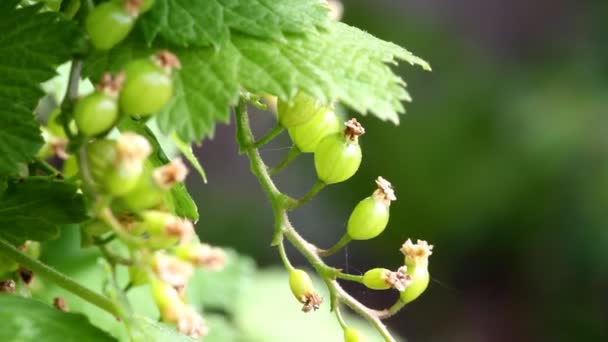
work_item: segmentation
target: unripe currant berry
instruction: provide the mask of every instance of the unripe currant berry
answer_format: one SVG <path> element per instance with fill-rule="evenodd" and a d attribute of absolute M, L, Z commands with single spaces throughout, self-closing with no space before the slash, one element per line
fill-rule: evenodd
<path fill-rule="evenodd" d="M 175 287 L 184 287 L 193 273 L 193 266 L 191 264 L 171 255 L 167 255 L 161 252 L 158 252 L 154 254 L 151 265 L 154 272 L 160 280 Z"/>
<path fill-rule="evenodd" d="M 62 173 L 64 178 L 70 178 L 76 176 L 78 173 L 78 163 L 77 159 L 74 155 L 70 155 L 63 163 L 62 168 Z"/>
<path fill-rule="evenodd" d="M 100 220 L 94 219 L 83 224 L 82 227 L 84 233 L 90 236 L 99 236 L 104 234 L 110 231 L 111 227 L 109 226 L 104 222 Z"/>
<path fill-rule="evenodd" d="M 304 124 L 310 120 L 319 113 L 325 110 L 325 108 L 319 101 L 303 92 L 299 92 L 287 102 L 280 100 L 278 102 L 278 119 L 283 127 L 289 128 Z"/>
<path fill-rule="evenodd" d="M 314 153 L 314 158 L 315 168 L 319 179 L 327 184 L 331 184 L 341 182 L 346 180 L 353 176 L 359 168 L 362 157 L 361 149 L 358 143 L 358 136 L 364 134 L 364 129 L 354 118 L 345 123 L 346 125 L 345 133 L 338 133 L 327 136 L 320 141 Z"/>
<path fill-rule="evenodd" d="M 347 342 L 365 342 L 366 340 L 362 334 L 357 330 L 353 328 L 349 327 L 348 327 L 344 329 L 344 341 Z"/>
<path fill-rule="evenodd" d="M 379 290 L 385 290 L 391 288 L 393 288 L 401 292 L 405 290 L 412 282 L 410 275 L 407 274 L 407 266 L 402 266 L 395 272 L 389 270 L 384 268 L 375 268 L 367 271 L 363 277 L 363 284 L 370 289 Z"/>
<path fill-rule="evenodd" d="M 148 210 L 140 214 L 142 221 L 135 225 L 131 231 L 135 234 L 139 234 L 146 233 L 150 247 L 157 248 L 168 248 L 173 246 L 180 242 L 184 243 L 192 240 L 195 235 L 194 228 L 191 222 L 187 220 L 179 218 L 169 213 L 155 210 Z"/>
<path fill-rule="evenodd" d="M 350 237 L 355 240 L 365 240 L 373 238 L 381 234 L 386 227 L 389 220 L 389 210 L 391 201 L 396 200 L 393 189 L 391 184 L 382 177 L 377 177 L 376 182 L 378 188 L 372 195 L 364 199 L 357 204 L 350 216 L 347 225 L 347 232 Z"/>
<path fill-rule="evenodd" d="M 74 109 L 74 119 L 79 132 L 86 136 L 95 136 L 107 132 L 113 127 L 119 116 L 119 112 L 117 100 L 118 94 L 124 81 L 124 75 L 119 74 L 115 77 L 109 74 L 105 74 L 94 92 L 78 100 Z"/>
<path fill-rule="evenodd" d="M 311 119 L 307 122 L 303 124 L 289 128 L 288 132 L 296 147 L 302 152 L 314 152 L 320 141 L 327 136 L 339 132 L 341 124 L 338 117 L 332 109 L 328 108 L 319 112 Z"/>
<path fill-rule="evenodd" d="M 130 62 L 125 68 L 126 80 L 120 95 L 120 105 L 123 112 L 128 115 L 149 116 L 159 111 L 166 105 L 173 94 L 173 84 L 171 76 L 171 70 L 181 68 L 181 65 L 176 56 L 167 51 L 162 51 L 150 58 L 141 59 Z"/>
<path fill-rule="evenodd" d="M 86 30 L 94 46 L 100 50 L 108 50 L 115 46 L 126 38 L 132 29 L 138 12 L 129 12 L 129 0 L 117 2 L 104 2 L 95 7 L 87 17 L 85 23 Z"/>
<path fill-rule="evenodd" d="M 175 255 L 179 258 L 198 266 L 201 266 L 210 271 L 219 271 L 225 266 L 226 255 L 223 249 L 205 244 L 194 242 L 192 243 L 178 245 L 174 250 Z"/>
<path fill-rule="evenodd" d="M 289 282 L 290 288 L 296 299 L 304 305 L 301 311 L 307 312 L 318 309 L 322 302 L 322 298 L 315 293 L 313 284 L 311 278 L 305 271 L 298 269 L 293 269 L 289 271 Z"/>
<path fill-rule="evenodd" d="M 152 281 L 152 294 L 157 306 L 158 306 L 162 320 L 169 322 L 176 322 L 185 305 L 176 289 L 170 285 L 157 279 Z"/>
<path fill-rule="evenodd" d="M 428 270 L 428 259 L 432 252 L 433 246 L 422 240 L 418 240 L 415 245 L 409 238 L 402 246 L 401 250 L 405 255 L 405 262 L 407 266 L 407 273 L 411 278 L 411 283 L 405 291 L 401 292 L 400 297 L 401 301 L 406 304 L 411 302 L 420 296 L 427 288 L 430 280 L 430 276 Z"/>

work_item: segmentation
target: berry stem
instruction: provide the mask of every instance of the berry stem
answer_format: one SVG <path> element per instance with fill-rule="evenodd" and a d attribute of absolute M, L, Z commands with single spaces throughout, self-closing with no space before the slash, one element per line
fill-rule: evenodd
<path fill-rule="evenodd" d="M 345 291 L 335 279 L 337 270 L 325 264 L 318 253 L 319 249 L 299 235 L 288 219 L 287 211 L 294 207 L 293 201 L 288 201 L 289 197 L 280 192 L 275 186 L 261 157 L 258 150 L 253 146 L 253 135 L 250 127 L 247 110 L 247 101 L 246 97 L 241 97 L 235 109 L 236 123 L 236 138 L 241 152 L 246 154 L 250 161 L 250 167 L 253 174 L 257 179 L 271 203 L 275 222 L 275 233 L 273 237 L 273 245 L 279 246 L 279 253 L 284 253 L 281 250 L 284 237 L 304 256 L 322 278 L 327 286 L 332 300 L 331 309 L 336 310 L 339 303 L 343 303 L 364 318 L 375 327 L 386 342 L 396 342 L 378 316 L 385 312 L 371 309 L 362 304 Z M 326 185 L 318 181 L 313 188 L 313 192 L 310 198 Z"/>
<path fill-rule="evenodd" d="M 30 257 L 19 250 L 7 241 L 0 238 L 0 252 L 18 263 L 34 272 L 34 273 L 55 283 L 59 286 L 98 307 L 117 317 L 119 316 L 118 310 L 114 304 L 105 297 L 82 285 L 60 272 L 50 266 Z"/>
<path fill-rule="evenodd" d="M 377 316 L 381 319 L 386 319 L 391 317 L 397 313 L 404 307 L 405 307 L 406 303 L 398 299 L 391 307 L 385 310 L 379 312 Z"/>
<path fill-rule="evenodd" d="M 285 158 L 278 164 L 270 169 L 269 170 L 269 174 L 271 175 L 275 175 L 287 166 L 301 154 L 301 152 L 295 145 L 290 148 L 290 149 Z"/>
<path fill-rule="evenodd" d="M 336 253 L 346 245 L 352 240 L 348 234 L 344 234 L 342 238 L 334 245 L 328 249 L 324 250 L 320 250 L 318 253 L 321 257 L 325 257 L 330 256 Z"/>
<path fill-rule="evenodd" d="M 361 275 L 356 275 L 345 273 L 340 272 L 336 274 L 336 276 L 337 278 L 346 280 L 354 282 L 362 283 L 363 281 L 363 276 Z"/>
<path fill-rule="evenodd" d="M 317 181 L 309 191 L 309 192 L 305 194 L 302 198 L 293 203 L 289 206 L 288 210 L 292 210 L 306 203 L 311 200 L 314 196 L 326 186 L 326 185 L 327 184 L 320 180 L 317 180 Z"/>
<path fill-rule="evenodd" d="M 47 173 L 53 176 L 57 176 L 61 174 L 61 172 L 59 171 L 53 166 L 44 160 L 38 158 L 33 161 L 34 166 L 38 169 Z"/>
<path fill-rule="evenodd" d="M 284 264 L 285 268 L 289 271 L 293 270 L 294 268 L 288 258 L 284 247 L 283 239 L 281 239 L 277 246 L 278 251 L 282 261 Z"/>
<path fill-rule="evenodd" d="M 347 326 L 346 322 L 345 322 L 340 309 L 338 306 L 334 311 L 337 319 L 340 325 L 343 330 L 347 328 Z"/>
<path fill-rule="evenodd" d="M 254 148 L 259 148 L 263 146 L 271 141 L 283 132 L 285 128 L 279 124 L 277 124 L 266 134 L 259 140 L 254 143 Z"/>

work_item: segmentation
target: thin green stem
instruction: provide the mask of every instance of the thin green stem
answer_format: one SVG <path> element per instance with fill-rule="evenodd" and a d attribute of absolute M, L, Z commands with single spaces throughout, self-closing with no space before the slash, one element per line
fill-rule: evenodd
<path fill-rule="evenodd" d="M 386 319 L 391 317 L 397 313 L 402 309 L 405 307 L 406 303 L 405 303 L 399 299 L 391 306 L 391 307 L 378 313 L 378 317 L 381 319 Z"/>
<path fill-rule="evenodd" d="M 340 240 L 334 245 L 328 249 L 319 251 L 319 255 L 323 257 L 326 257 L 334 254 L 344 247 L 346 245 L 352 240 L 348 234 L 344 234 Z"/>
<path fill-rule="evenodd" d="M 277 123 L 270 131 L 259 140 L 254 143 L 254 147 L 257 148 L 261 147 L 268 143 L 274 139 L 284 131 L 285 129 L 284 127 Z"/>
<path fill-rule="evenodd" d="M 288 271 L 292 271 L 294 268 L 288 258 L 285 250 L 283 240 L 281 239 L 282 240 L 278 243 L 277 248 L 279 252 L 280 257 L 285 267 Z"/>
<path fill-rule="evenodd" d="M 299 149 L 299 148 L 294 145 L 290 149 L 286 156 L 280 163 L 273 167 L 268 170 L 270 171 L 268 171 L 270 175 L 274 175 L 276 174 L 286 167 L 293 161 L 302 153 Z"/>
<path fill-rule="evenodd" d="M 98 210 L 98 214 L 97 216 L 109 226 L 110 226 L 113 232 L 124 242 L 129 245 L 133 247 L 139 247 L 144 245 L 143 241 L 129 234 L 118 220 L 114 215 L 109 207 L 103 206 Z"/>
<path fill-rule="evenodd" d="M 346 280 L 354 282 L 362 283 L 363 281 L 363 276 L 361 275 L 356 275 L 345 273 L 340 272 L 336 274 L 336 276 L 337 278 Z"/>
<path fill-rule="evenodd" d="M 340 325 L 343 330 L 347 328 L 348 327 L 343 317 L 339 306 L 334 311 L 337 319 Z"/>
<path fill-rule="evenodd" d="M 106 311 L 115 316 L 119 316 L 118 310 L 112 302 L 103 296 L 82 285 L 60 272 L 50 266 L 30 257 L 22 252 L 5 240 L 0 238 L 0 252 L 21 265 L 33 271 L 34 273 L 55 283 L 59 286 Z"/>
<path fill-rule="evenodd" d="M 54 176 L 61 174 L 62 173 L 53 166 L 46 161 L 42 159 L 36 158 L 33 163 L 38 169 Z"/>
<path fill-rule="evenodd" d="M 61 119 L 63 126 L 65 132 L 70 141 L 74 139 L 74 135 L 70 128 L 70 122 L 71 116 L 67 114 L 72 112 L 74 102 L 76 101 L 78 97 L 80 77 L 82 68 L 82 60 L 78 59 L 73 59 L 71 64 L 67 87 L 65 96 L 61 105 Z"/>
<path fill-rule="evenodd" d="M 292 210 L 306 203 L 316 196 L 317 193 L 323 189 L 326 185 L 327 184 L 320 180 L 317 180 L 317 181 L 309 191 L 307 194 L 306 194 L 300 199 L 292 203 L 291 204 L 288 208 L 288 210 Z"/>

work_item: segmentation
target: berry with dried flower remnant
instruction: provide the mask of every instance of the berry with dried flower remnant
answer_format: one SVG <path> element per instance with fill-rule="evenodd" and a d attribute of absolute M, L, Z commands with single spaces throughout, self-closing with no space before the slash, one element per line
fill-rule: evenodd
<path fill-rule="evenodd" d="M 211 271 L 220 271 L 225 266 L 226 255 L 223 249 L 217 247 L 213 247 L 207 244 L 197 243 L 191 243 L 189 244 L 183 244 L 176 247 L 174 252 L 176 256 L 193 264 L 204 268 Z"/>
<path fill-rule="evenodd" d="M 302 311 L 307 312 L 313 310 L 317 310 L 320 306 L 323 300 L 314 290 L 311 278 L 305 271 L 298 269 L 293 269 L 289 271 L 289 284 L 292 292 L 298 301 L 304 304 Z"/>
<path fill-rule="evenodd" d="M 126 38 L 133 28 L 135 20 L 138 14 L 138 10 L 133 7 L 133 3 L 142 1 L 125 0 L 118 3 L 110 1 L 102 3 L 95 7 L 88 15 L 85 22 L 85 27 L 91 41 L 97 50 L 109 50 Z"/>
<path fill-rule="evenodd" d="M 401 292 L 405 290 L 412 282 L 411 276 L 407 272 L 407 266 L 402 266 L 395 272 L 389 270 L 384 268 L 375 268 L 367 271 L 363 277 L 363 284 L 370 289 L 379 290 L 385 290 L 391 288 L 393 288 Z"/>
<path fill-rule="evenodd" d="M 339 119 L 332 108 L 326 108 L 319 112 L 311 119 L 306 123 L 289 128 L 288 132 L 295 145 L 300 151 L 305 153 L 314 152 L 320 141 L 327 136 L 339 132 L 341 124 Z"/>
<path fill-rule="evenodd" d="M 362 334 L 357 330 L 353 328 L 349 327 L 348 327 L 344 329 L 344 341 L 347 342 L 365 342 L 366 340 Z"/>
<path fill-rule="evenodd" d="M 387 225 L 389 220 L 389 213 L 390 205 L 396 198 L 391 184 L 382 177 L 376 179 L 377 188 L 372 195 L 364 199 L 357 204 L 350 216 L 347 225 L 347 232 L 350 237 L 355 240 L 365 240 L 374 238 L 383 232 Z"/>
<path fill-rule="evenodd" d="M 415 245 L 409 238 L 403 245 L 401 249 L 402 253 L 405 255 L 405 263 L 407 267 L 407 273 L 411 278 L 412 281 L 405 291 L 401 292 L 400 296 L 400 300 L 406 304 L 411 302 L 420 296 L 425 291 L 428 286 L 430 278 L 428 270 L 428 259 L 432 252 L 433 246 L 422 240 L 418 240 Z"/>
<path fill-rule="evenodd" d="M 120 74 L 113 78 L 110 74 L 105 74 L 96 91 L 78 100 L 74 109 L 74 119 L 79 132 L 86 136 L 95 136 L 106 133 L 113 127 L 119 116 L 119 112 L 117 100 L 118 94 L 124 80 L 124 76 Z"/>
<path fill-rule="evenodd" d="M 314 162 L 316 171 L 319 179 L 327 184 L 331 184 L 345 181 L 354 175 L 360 166 L 362 157 L 361 149 L 358 142 L 358 137 L 365 133 L 364 128 L 358 123 L 356 119 L 351 119 L 345 123 L 346 127 L 344 133 L 338 133 L 327 136 L 320 141 L 314 152 Z"/>
<path fill-rule="evenodd" d="M 197 340 L 206 335 L 207 335 L 209 330 L 203 317 L 190 306 L 186 306 L 181 312 L 177 320 L 177 329 L 184 334 L 189 336 Z"/>
<path fill-rule="evenodd" d="M 164 321 L 171 322 L 176 322 L 185 308 L 186 306 L 183 301 L 178 292 L 173 286 L 157 279 L 152 281 L 152 294 L 161 316 Z"/>
<path fill-rule="evenodd" d="M 174 287 L 184 287 L 193 273 L 193 266 L 189 263 L 183 261 L 177 257 L 160 252 L 157 252 L 152 259 L 152 267 L 153 271 L 158 277 L 162 281 Z"/>
<path fill-rule="evenodd" d="M 290 128 L 306 123 L 319 113 L 325 110 L 325 108 L 319 101 L 303 92 L 299 91 L 294 97 L 287 101 L 278 100 L 278 119 L 283 127 Z"/>
<path fill-rule="evenodd" d="M 168 51 L 164 50 L 149 58 L 141 59 L 130 62 L 125 68 L 126 80 L 120 95 L 120 107 L 125 114 L 130 115 L 149 116 L 159 111 L 166 105 L 173 94 L 173 84 L 171 76 L 172 70 L 182 68 L 178 58 Z"/>
<path fill-rule="evenodd" d="M 130 192 L 121 197 L 121 202 L 132 211 L 136 212 L 161 206 L 164 202 L 167 191 L 176 183 L 184 181 L 187 174 L 188 170 L 180 158 L 176 158 L 168 164 L 157 168 L 153 170 L 148 168 L 145 169 L 139 181 Z"/>
<path fill-rule="evenodd" d="M 184 243 L 191 241 L 195 235 L 194 228 L 191 222 L 185 219 L 182 219 L 164 211 L 152 210 L 148 210 L 140 213 L 142 220 L 132 228 L 132 233 L 140 235 L 145 233 L 148 239 L 148 245 L 156 249 L 168 248 L 175 245 L 179 242 Z"/>

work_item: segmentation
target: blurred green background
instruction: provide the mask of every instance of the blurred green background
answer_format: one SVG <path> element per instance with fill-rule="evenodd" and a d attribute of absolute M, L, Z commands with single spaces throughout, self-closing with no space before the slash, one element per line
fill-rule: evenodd
<path fill-rule="evenodd" d="M 374 177 L 381 175 L 394 183 L 398 199 L 393 205 L 391 221 L 383 236 L 370 241 L 353 243 L 330 262 L 355 274 L 375 266 L 396 267 L 403 259 L 398 249 L 407 237 L 425 239 L 436 245 L 430 266 L 433 282 L 424 295 L 387 323 L 411 341 L 608 341 L 608 168 L 608 1 L 528 0 L 345 0 L 344 21 L 403 46 L 432 63 L 432 74 L 404 65 L 399 68 L 414 99 L 399 127 L 367 116 L 361 119 L 368 132 L 362 139 L 365 161 L 352 180 L 328 188 L 294 215 L 294 223 L 304 236 L 322 246 L 329 246 L 342 234 L 352 206 L 372 192 Z M 198 228 L 203 240 L 227 246 L 252 257 L 263 267 L 275 266 L 280 260 L 269 244 L 272 228 L 272 213 L 255 179 L 249 173 L 246 158 L 236 154 L 233 127 L 221 126 L 213 140 L 196 149 L 210 179 L 206 186 L 194 177 L 189 177 L 202 213 Z M 281 188 L 296 196 L 304 194 L 315 180 L 311 157 L 305 155 L 276 178 Z M 355 296 L 371 306 L 380 308 L 392 303 L 396 294 L 372 292 L 357 286 L 347 286 Z M 291 144 L 285 136 L 261 151 L 270 162 L 280 160 Z M 259 135 L 272 126 L 272 116 L 257 112 L 252 120 Z M 306 264 L 293 249 L 287 251 L 300 264 Z"/>

